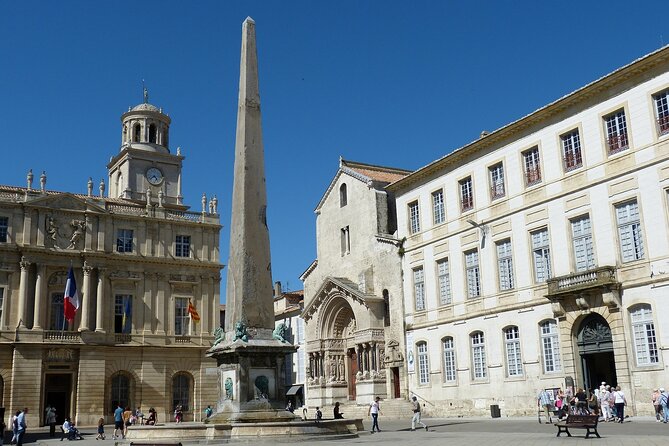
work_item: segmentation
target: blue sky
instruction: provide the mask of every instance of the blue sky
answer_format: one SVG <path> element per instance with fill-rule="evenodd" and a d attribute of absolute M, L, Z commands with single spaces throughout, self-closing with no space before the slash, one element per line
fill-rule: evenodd
<path fill-rule="evenodd" d="M 222 223 L 221 244 L 222 262 L 227 263 L 236 117 L 241 23 L 249 15 L 256 21 L 268 193 L 268 209 L 274 277 L 290 289 L 301 289 L 300 275 L 316 257 L 314 208 L 337 170 L 339 156 L 361 162 L 416 169 L 478 137 L 481 131 L 499 128 L 669 42 L 669 21 L 658 19 L 666 13 L 666 1 L 555 2 L 519 1 L 189 1 L 0 1 L 0 184 L 25 185 L 26 170 L 47 171 L 49 189 L 85 193 L 87 178 L 106 179 L 106 161 L 120 149 L 120 114 L 142 101 L 141 81 L 145 78 L 151 101 L 172 117 L 171 150 L 181 145 L 184 156 L 183 188 L 186 203 L 199 210 L 201 193 L 218 195 Z"/>

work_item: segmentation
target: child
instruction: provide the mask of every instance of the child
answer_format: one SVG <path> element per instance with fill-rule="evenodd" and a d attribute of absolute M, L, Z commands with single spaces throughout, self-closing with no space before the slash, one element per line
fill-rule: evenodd
<path fill-rule="evenodd" d="M 319 407 L 316 407 L 316 421 L 317 423 L 321 421 L 323 416 L 322 412 Z"/>
<path fill-rule="evenodd" d="M 101 417 L 98 422 L 98 426 L 97 430 L 98 436 L 97 434 L 96 440 L 103 440 L 105 439 L 104 428 L 104 418 Z"/>

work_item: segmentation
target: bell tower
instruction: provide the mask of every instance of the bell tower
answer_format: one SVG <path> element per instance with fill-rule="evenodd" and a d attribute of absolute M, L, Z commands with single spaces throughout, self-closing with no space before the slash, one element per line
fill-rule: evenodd
<path fill-rule="evenodd" d="M 148 190 L 149 199 L 156 200 L 162 191 L 162 204 L 169 207 L 185 208 L 182 203 L 181 186 L 182 156 L 178 148 L 175 155 L 169 150 L 169 127 L 172 119 L 159 108 L 149 103 L 148 89 L 144 88 L 143 95 L 143 102 L 131 108 L 121 116 L 122 131 L 120 152 L 107 164 L 109 180 L 109 198 L 123 198 L 146 203 Z"/>

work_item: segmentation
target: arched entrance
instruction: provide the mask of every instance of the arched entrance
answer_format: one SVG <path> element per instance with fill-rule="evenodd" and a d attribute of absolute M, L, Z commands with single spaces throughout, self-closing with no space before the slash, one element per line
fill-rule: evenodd
<path fill-rule="evenodd" d="M 613 345 L 611 330 L 605 319 L 600 315 L 596 313 L 592 313 L 583 319 L 579 327 L 577 335 L 577 342 L 579 353 L 581 359 L 582 379 L 582 384 L 585 389 L 597 389 L 602 382 L 613 385 L 617 383 Z"/>

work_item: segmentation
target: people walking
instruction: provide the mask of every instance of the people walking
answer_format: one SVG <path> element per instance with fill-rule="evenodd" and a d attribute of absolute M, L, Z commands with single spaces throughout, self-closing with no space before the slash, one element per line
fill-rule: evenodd
<path fill-rule="evenodd" d="M 123 414 L 124 410 L 119 402 L 114 412 L 114 416 L 115 428 L 113 434 L 113 439 L 117 439 L 121 434 L 122 436 L 124 428 L 123 421 Z"/>
<path fill-rule="evenodd" d="M 377 432 L 381 432 L 378 423 L 378 417 L 380 413 L 380 397 L 377 396 L 374 401 L 370 405 L 368 411 L 368 415 L 371 415 L 373 421 L 371 433 Z"/>
<path fill-rule="evenodd" d="M 103 440 L 105 439 L 104 426 L 104 419 L 102 416 L 98 421 L 97 433 L 96 440 Z"/>
<path fill-rule="evenodd" d="M 22 446 L 23 442 L 23 438 L 27 429 L 27 423 L 26 416 L 28 413 L 28 408 L 26 407 L 19 414 L 17 417 L 17 431 L 16 446 Z"/>
<path fill-rule="evenodd" d="M 10 444 L 16 444 L 17 439 L 18 435 L 18 417 L 22 411 L 18 410 L 17 410 L 13 416 L 11 418 L 12 435 L 13 434 Z"/>
<path fill-rule="evenodd" d="M 550 424 L 552 420 L 551 413 L 550 413 L 552 402 L 549 394 L 545 389 L 541 389 L 537 397 L 537 403 L 539 410 L 543 410 L 545 415 L 545 423 Z"/>
<path fill-rule="evenodd" d="M 413 410 L 413 414 L 411 426 L 411 431 L 415 431 L 416 425 L 419 424 L 427 431 L 429 429 L 427 425 L 421 421 L 421 405 L 416 396 L 412 397 Z"/>
<path fill-rule="evenodd" d="M 609 420 L 611 416 L 611 414 L 609 402 L 609 398 L 610 394 L 607 388 L 608 387 L 604 385 L 600 388 L 598 398 L 601 412 L 602 420 L 605 422 Z"/>
<path fill-rule="evenodd" d="M 617 386 L 614 393 L 614 402 L 616 410 L 617 421 L 620 423 L 623 423 L 625 417 L 624 414 L 624 408 L 626 404 L 626 399 L 624 393 L 619 386 Z"/>
<path fill-rule="evenodd" d="M 663 421 L 662 406 L 661 408 L 660 399 L 661 392 L 657 389 L 653 389 L 653 390 L 651 394 L 651 398 L 653 405 L 654 409 L 654 413 L 656 420 L 656 422 L 659 422 Z"/>
<path fill-rule="evenodd" d="M 126 407 L 122 414 L 123 428 L 123 434 L 122 438 L 125 439 L 127 434 L 127 431 L 130 425 L 132 424 L 131 419 L 133 415 L 133 412 L 129 406 L 126 406 Z"/>
<path fill-rule="evenodd" d="M 57 421 L 56 418 L 56 408 L 48 405 L 45 411 L 45 424 L 49 426 L 49 434 L 51 438 L 55 437 L 55 426 Z"/>
<path fill-rule="evenodd" d="M 663 388 L 659 388 L 659 404 L 661 408 L 662 414 L 662 422 L 665 423 L 669 422 L 669 392 Z"/>

